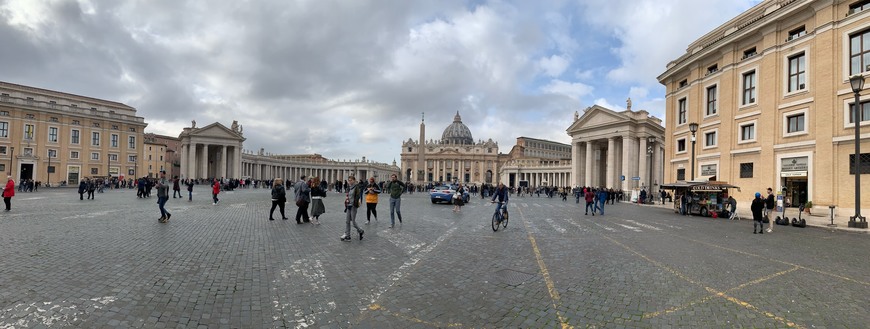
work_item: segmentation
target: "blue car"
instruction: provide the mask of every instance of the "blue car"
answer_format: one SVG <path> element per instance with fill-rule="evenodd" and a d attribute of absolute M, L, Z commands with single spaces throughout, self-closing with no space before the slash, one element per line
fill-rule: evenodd
<path fill-rule="evenodd" d="M 453 196 L 456 191 L 455 187 L 446 185 L 442 186 L 437 186 L 430 190 L 430 199 L 433 204 L 441 202 L 453 203 Z M 466 190 L 463 194 L 463 202 L 468 204 L 469 198 L 469 194 Z"/>

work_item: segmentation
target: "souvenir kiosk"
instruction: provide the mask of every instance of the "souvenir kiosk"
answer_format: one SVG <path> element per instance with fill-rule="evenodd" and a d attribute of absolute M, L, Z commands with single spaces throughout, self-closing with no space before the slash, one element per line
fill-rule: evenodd
<path fill-rule="evenodd" d="M 694 214 L 706 217 L 710 216 L 717 217 L 727 216 L 728 205 L 727 201 L 728 197 L 728 190 L 732 188 L 740 189 L 739 187 L 720 181 L 681 181 L 671 184 L 663 184 L 660 188 L 674 190 L 674 212 L 680 212 L 682 196 L 684 195 L 688 196 L 687 209 L 688 214 Z"/>

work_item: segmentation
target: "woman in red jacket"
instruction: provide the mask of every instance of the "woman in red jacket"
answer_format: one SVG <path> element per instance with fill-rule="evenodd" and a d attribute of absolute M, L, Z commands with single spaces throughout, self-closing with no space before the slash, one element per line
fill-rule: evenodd
<path fill-rule="evenodd" d="M 213 205 L 217 205 L 219 202 L 218 195 L 220 191 L 220 180 L 216 179 L 214 180 L 213 189 Z"/>
<path fill-rule="evenodd" d="M 15 194 L 15 188 L 14 181 L 11 176 L 7 176 L 8 181 L 3 191 L 3 195 L 5 206 L 5 211 L 11 211 L 11 199 Z"/>

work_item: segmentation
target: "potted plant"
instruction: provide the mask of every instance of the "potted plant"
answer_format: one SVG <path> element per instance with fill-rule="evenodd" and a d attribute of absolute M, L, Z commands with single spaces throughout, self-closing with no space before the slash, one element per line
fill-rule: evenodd
<path fill-rule="evenodd" d="M 811 210 L 813 206 L 813 205 L 812 201 L 808 201 L 805 203 L 804 210 L 807 214 L 811 214 Z"/>

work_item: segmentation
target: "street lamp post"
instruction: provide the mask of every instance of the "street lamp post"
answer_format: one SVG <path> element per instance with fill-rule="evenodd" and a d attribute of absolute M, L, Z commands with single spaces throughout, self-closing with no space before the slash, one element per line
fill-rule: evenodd
<path fill-rule="evenodd" d="M 656 140 L 655 136 L 650 136 L 647 140 L 648 143 L 646 152 L 649 159 L 648 166 L 648 172 L 642 174 L 648 178 L 652 178 L 655 174 L 654 163 L 653 157 L 655 148 L 654 149 L 654 144 Z M 654 185 L 650 185 L 649 193 L 654 196 L 653 186 Z M 652 174 L 647 175 L 651 172 Z M 648 198 L 652 199 L 651 196 Z"/>
<path fill-rule="evenodd" d="M 868 228 L 868 224 L 863 216 L 862 218 L 860 209 L 861 205 L 860 180 L 861 172 L 860 133 L 860 127 L 863 117 L 863 110 L 859 100 L 860 92 L 863 88 L 865 80 L 864 76 L 858 74 L 850 78 L 851 87 L 854 94 L 854 102 L 853 109 L 854 113 L 855 145 L 854 164 L 855 186 L 855 216 L 851 217 L 848 223 L 848 227 L 861 228 Z"/>
<path fill-rule="evenodd" d="M 52 158 L 51 154 L 51 150 L 49 150 L 48 153 L 47 158 L 48 156 L 48 165 L 46 169 L 47 171 L 47 181 L 46 183 L 49 187 L 51 183 L 50 184 L 51 165 L 51 158 Z"/>
<path fill-rule="evenodd" d="M 695 177 L 695 153 L 696 137 L 696 133 L 698 129 L 699 125 L 693 122 L 689 124 L 689 129 L 692 134 L 691 139 L 692 146 L 691 155 L 691 177 L 690 181 L 694 181 Z"/>
<path fill-rule="evenodd" d="M 14 156 L 14 146 L 11 146 L 10 149 L 11 153 L 10 158 L 10 166 L 8 174 L 8 176 L 11 176 L 13 172 Z"/>

